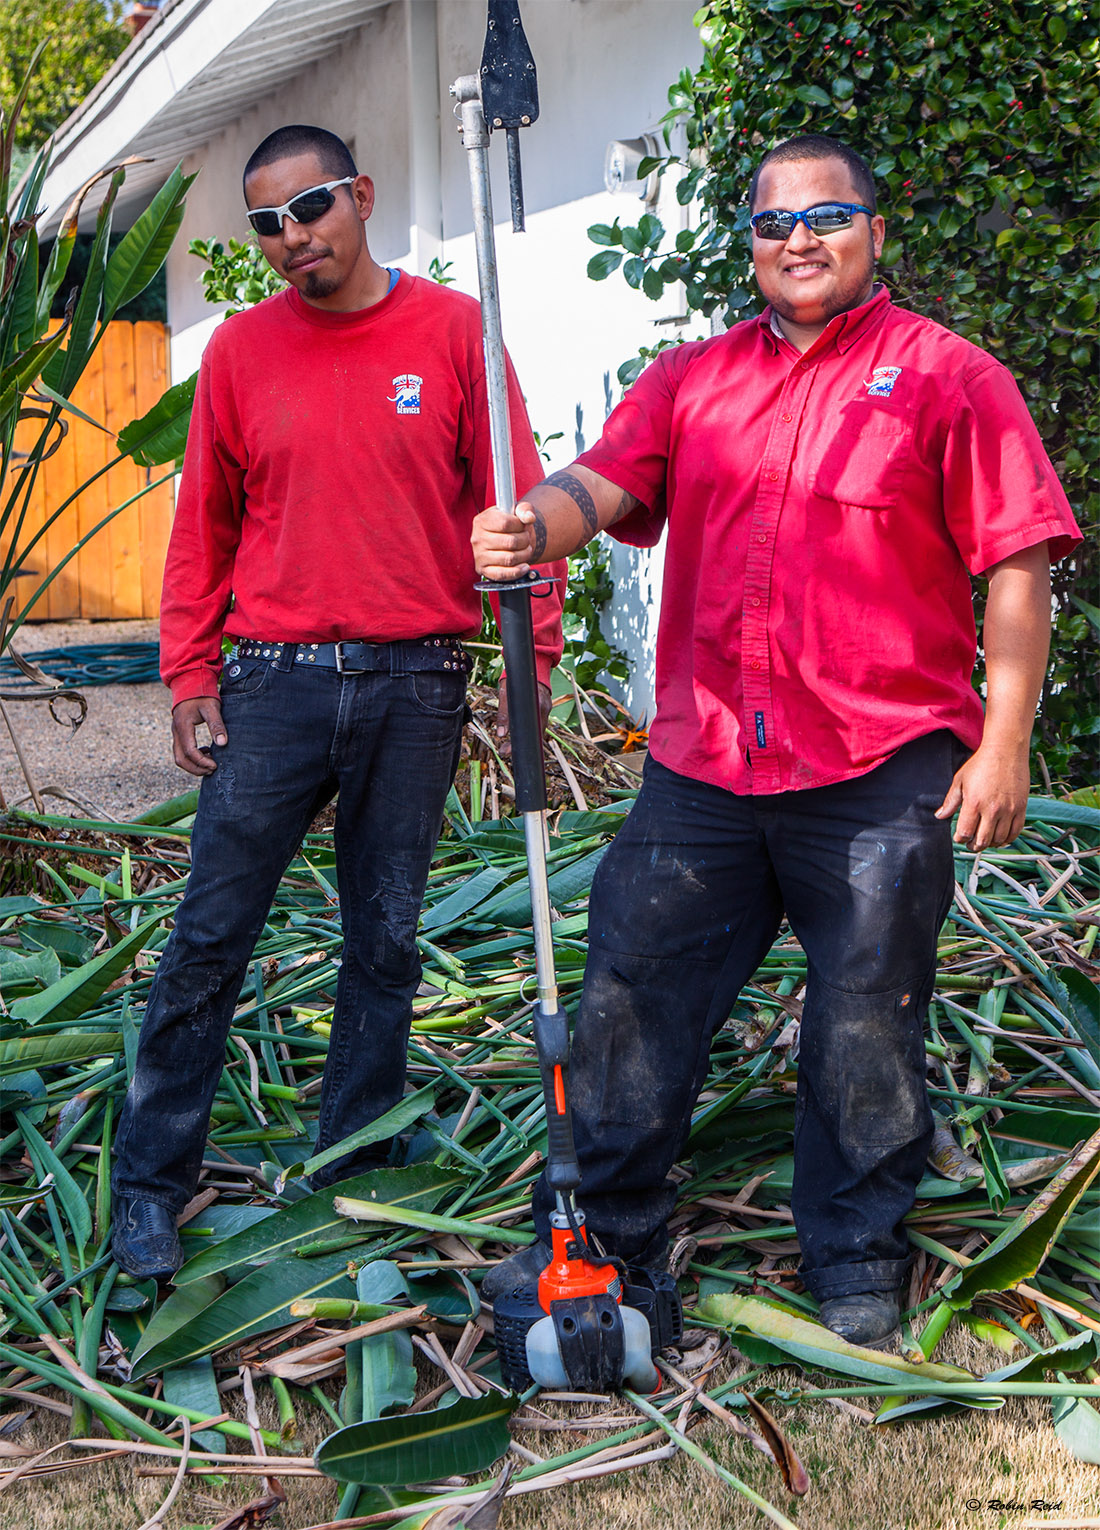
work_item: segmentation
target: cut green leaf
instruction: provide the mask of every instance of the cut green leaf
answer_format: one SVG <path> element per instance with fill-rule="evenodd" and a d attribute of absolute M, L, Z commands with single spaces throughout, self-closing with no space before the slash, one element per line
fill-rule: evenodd
<path fill-rule="evenodd" d="M 120 454 L 130 457 L 141 466 L 152 467 L 182 460 L 187 439 L 198 376 L 197 372 L 189 378 L 169 389 L 145 415 L 131 422 L 119 433 L 117 444 Z"/>
<path fill-rule="evenodd" d="M 427 1209 L 437 1204 L 446 1191 L 455 1190 L 466 1183 L 466 1175 L 453 1169 L 441 1169 L 433 1165 L 416 1165 L 401 1169 L 379 1169 L 316 1192 L 252 1226 L 197 1254 L 178 1271 L 174 1281 L 177 1286 L 239 1266 L 268 1263 L 293 1253 L 304 1243 L 321 1241 L 327 1236 L 344 1240 L 349 1232 L 348 1221 L 334 1210 L 334 1199 L 339 1192 L 364 1197 L 374 1196 L 388 1204 L 405 1205 Z"/>
<path fill-rule="evenodd" d="M 516 1396 L 491 1393 L 480 1399 L 462 1399 L 447 1408 L 349 1426 L 326 1438 L 314 1456 L 318 1469 L 339 1481 L 404 1487 L 416 1483 L 427 1483 L 455 1475 L 469 1475 L 488 1468 L 507 1451 L 510 1441 L 508 1422 L 520 1401 Z"/>
<path fill-rule="evenodd" d="M 78 1018 L 94 1005 L 106 990 L 126 969 L 165 916 L 157 913 L 141 923 L 130 935 L 39 993 L 18 1001 L 12 1007 L 13 1016 L 30 1024 L 67 1022 Z"/>
<path fill-rule="evenodd" d="M 740 1351 L 759 1364 L 784 1364 L 794 1360 L 807 1370 L 837 1372 L 864 1380 L 896 1384 L 912 1377 L 925 1381 L 974 1381 L 973 1374 L 957 1366 L 934 1363 L 914 1364 L 896 1356 L 847 1343 L 828 1329 L 762 1298 L 733 1295 L 709 1295 L 698 1305 L 701 1315 L 727 1329 Z"/>
<path fill-rule="evenodd" d="M 956 1310 L 969 1307 L 981 1293 L 1008 1290 L 1033 1276 L 1045 1260 L 1054 1241 L 1069 1215 L 1100 1170 L 1100 1131 L 1096 1131 L 1071 1157 L 1061 1171 L 1021 1214 L 944 1287 L 943 1298 Z"/>

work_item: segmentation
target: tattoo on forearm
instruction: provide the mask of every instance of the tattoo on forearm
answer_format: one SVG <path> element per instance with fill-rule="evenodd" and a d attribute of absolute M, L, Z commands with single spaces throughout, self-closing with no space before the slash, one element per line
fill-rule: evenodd
<path fill-rule="evenodd" d="M 609 524 L 615 524 L 630 514 L 640 503 L 639 499 L 628 492 L 624 490 Z"/>
<path fill-rule="evenodd" d="M 532 561 L 537 563 L 543 559 L 547 544 L 547 529 L 544 516 L 536 509 L 534 522 L 530 529 L 533 542 Z"/>
<path fill-rule="evenodd" d="M 588 539 L 595 536 L 599 528 L 597 512 L 592 497 L 581 481 L 574 475 L 565 470 L 550 475 L 544 482 L 558 488 L 572 499 L 579 509 Z"/>

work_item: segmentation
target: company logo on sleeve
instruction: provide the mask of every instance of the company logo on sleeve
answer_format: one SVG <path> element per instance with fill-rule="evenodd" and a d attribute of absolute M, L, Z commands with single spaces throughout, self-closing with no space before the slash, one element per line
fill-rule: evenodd
<path fill-rule="evenodd" d="M 395 402 L 397 415 L 421 414 L 421 391 L 424 379 L 415 374 L 400 374 L 392 380 L 396 395 L 390 397 L 389 401 Z"/>
<path fill-rule="evenodd" d="M 895 366 L 882 366 L 874 369 L 870 378 L 864 381 L 868 397 L 883 398 L 888 397 L 892 394 L 897 378 L 901 375 L 902 368 Z"/>

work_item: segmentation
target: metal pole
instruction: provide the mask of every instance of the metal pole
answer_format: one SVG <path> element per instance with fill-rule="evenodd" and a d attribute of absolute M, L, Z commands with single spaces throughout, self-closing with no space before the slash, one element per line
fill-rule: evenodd
<path fill-rule="evenodd" d="M 458 101 L 463 144 L 468 154 L 475 242 L 483 321 L 484 350 L 495 487 L 497 504 L 509 513 L 516 504 L 504 348 L 502 334 L 488 154 L 489 133 L 480 98 L 479 77 L 471 75 L 460 77 L 450 89 Z"/>
<path fill-rule="evenodd" d="M 463 144 L 468 156 L 475 242 L 482 313 L 484 353 L 496 501 L 499 507 L 510 513 L 516 505 L 504 346 L 502 332 L 488 154 L 489 133 L 481 102 L 479 77 L 471 75 L 458 78 L 450 90 L 458 102 Z M 546 815 L 544 807 L 522 811 L 531 898 L 538 1002 L 549 1014 L 557 1010 L 558 994 L 554 967 L 546 857 Z M 531 595 L 526 590 L 511 592 L 501 586 L 502 628 L 505 602 L 521 601 L 525 621 Z"/>

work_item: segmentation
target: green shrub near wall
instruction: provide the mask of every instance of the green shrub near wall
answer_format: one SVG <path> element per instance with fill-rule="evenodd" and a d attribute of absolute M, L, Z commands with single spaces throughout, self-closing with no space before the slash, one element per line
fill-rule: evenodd
<path fill-rule="evenodd" d="M 815 0 L 712 0 L 695 17 L 705 45 L 702 66 L 672 86 L 667 124 L 686 128 L 687 157 L 665 160 L 661 173 L 677 175 L 680 204 L 700 198 L 700 224 L 670 238 L 651 214 L 632 227 L 596 226 L 589 233 L 603 247 L 588 265 L 595 280 L 617 270 L 656 301 L 668 285 L 685 284 L 688 308 L 735 322 L 758 307 L 749 254 L 747 190 L 762 150 L 799 132 L 824 132 L 846 139 L 872 163 L 889 234 L 880 269 L 897 301 L 950 327 L 996 354 L 1015 374 L 1089 541 L 1079 557 L 1054 571 L 1057 608 L 1054 648 L 1035 742 L 1054 780 L 1076 787 L 1095 783 L 1100 704 L 1097 692 L 1096 532 L 1098 516 L 1097 281 L 1100 276 L 1097 31 L 1087 6 L 1075 0 L 1003 3 L 999 0 Z"/>

